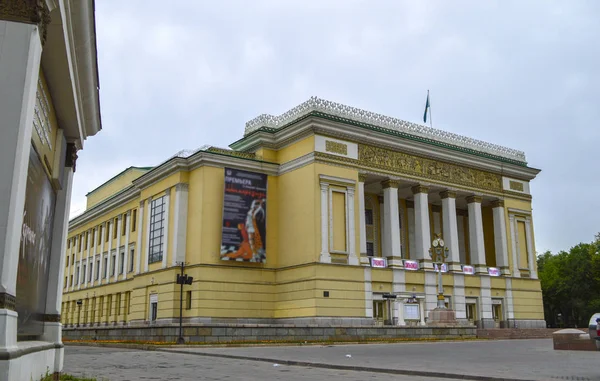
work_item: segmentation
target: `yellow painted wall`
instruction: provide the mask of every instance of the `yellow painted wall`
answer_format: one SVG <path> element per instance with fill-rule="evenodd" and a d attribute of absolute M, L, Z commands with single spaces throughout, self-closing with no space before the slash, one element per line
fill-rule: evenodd
<path fill-rule="evenodd" d="M 337 192 L 333 191 L 332 194 L 332 212 L 331 210 L 333 225 L 333 250 L 339 252 L 344 252 L 347 250 L 346 243 L 346 198 L 344 193 Z"/>
<path fill-rule="evenodd" d="M 519 268 L 523 269 L 527 269 L 529 267 L 528 264 L 527 242 L 526 235 L 526 227 L 524 221 L 517 221 L 517 225 L 518 241 L 519 245 L 518 248 L 518 252 Z"/>
<path fill-rule="evenodd" d="M 484 237 L 484 242 L 486 261 L 487 266 L 492 267 L 496 267 L 496 263 L 495 240 L 494 232 L 493 215 L 493 211 L 491 207 L 482 207 L 482 217 Z"/>
<path fill-rule="evenodd" d="M 314 151 L 315 143 L 314 136 L 310 136 L 306 138 L 292 144 L 283 148 L 277 151 L 277 163 L 285 163 L 289 161 L 293 160 Z"/>
<path fill-rule="evenodd" d="M 130 167 L 99 187 L 95 189 L 86 195 L 87 202 L 86 209 L 88 209 L 92 207 L 123 190 L 131 185 L 133 181 L 149 171 L 149 168 L 142 168 Z"/>

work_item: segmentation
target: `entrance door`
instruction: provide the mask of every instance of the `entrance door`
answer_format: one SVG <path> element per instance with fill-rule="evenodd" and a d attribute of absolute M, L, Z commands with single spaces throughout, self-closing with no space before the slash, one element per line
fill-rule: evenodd
<path fill-rule="evenodd" d="M 468 303 L 467 305 L 466 303 L 466 312 L 467 318 L 470 323 L 475 324 L 475 323 L 477 319 L 477 313 L 476 304 L 472 303 Z"/>
<path fill-rule="evenodd" d="M 494 322 L 496 328 L 500 328 L 501 321 L 503 320 L 502 305 L 500 304 L 493 304 L 492 309 Z"/>
<path fill-rule="evenodd" d="M 383 325 L 389 318 L 387 302 L 387 300 L 374 300 L 373 303 L 373 312 L 374 320 L 375 318 L 377 324 Z"/>

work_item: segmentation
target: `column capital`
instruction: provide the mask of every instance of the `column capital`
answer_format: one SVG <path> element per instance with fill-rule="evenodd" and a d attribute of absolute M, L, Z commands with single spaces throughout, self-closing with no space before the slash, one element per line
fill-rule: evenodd
<path fill-rule="evenodd" d="M 381 184 L 384 189 L 391 188 L 398 188 L 399 182 L 395 180 L 389 179 L 382 181 Z"/>
<path fill-rule="evenodd" d="M 326 191 L 328 189 L 329 185 L 328 183 L 321 182 L 320 185 L 321 191 Z"/>
<path fill-rule="evenodd" d="M 144 207 L 145 201 L 146 200 L 141 200 L 139 204 L 139 208 L 142 209 Z"/>
<path fill-rule="evenodd" d="M 130 217 L 132 213 L 132 210 L 128 210 L 126 213 L 127 216 Z"/>
<path fill-rule="evenodd" d="M 504 207 L 504 200 L 500 199 L 496 200 L 493 200 L 491 204 L 492 209 L 493 208 Z"/>
<path fill-rule="evenodd" d="M 23 0 L 8 0 L 0 2 L 0 20 L 11 21 L 37 25 L 39 28 L 40 38 L 43 46 L 47 36 L 47 27 L 51 20 L 50 13 L 46 1 L 42 0 L 25 1 Z"/>
<path fill-rule="evenodd" d="M 176 191 L 188 191 L 189 189 L 189 184 L 187 183 L 179 183 L 175 185 Z"/>
<path fill-rule="evenodd" d="M 65 167 L 70 167 L 73 169 L 73 173 L 77 172 L 76 171 L 76 161 L 78 157 L 77 152 L 77 148 L 75 144 L 76 143 L 67 143 L 67 147 L 65 155 Z"/>
<path fill-rule="evenodd" d="M 429 187 L 421 185 L 416 185 L 411 188 L 412 193 L 415 194 L 424 193 L 428 193 L 429 191 Z"/>
<path fill-rule="evenodd" d="M 414 209 L 414 201 L 406 200 L 406 208 L 410 208 Z"/>
<path fill-rule="evenodd" d="M 466 199 L 467 203 L 481 203 L 483 199 L 482 198 L 481 196 L 473 195 L 472 196 L 468 196 Z"/>
<path fill-rule="evenodd" d="M 348 195 L 349 196 L 353 196 L 355 192 L 355 188 L 353 187 L 347 187 L 346 191 Z"/>
<path fill-rule="evenodd" d="M 456 192 L 448 190 L 447 190 L 440 192 L 440 196 L 442 199 L 451 198 L 456 198 Z"/>
<path fill-rule="evenodd" d="M 117 217 L 118 221 L 121 221 L 123 216 L 123 214 L 119 214 Z"/>
<path fill-rule="evenodd" d="M 365 182 L 367 178 L 367 174 L 363 173 L 359 173 L 358 176 L 358 181 L 363 183 Z"/>
<path fill-rule="evenodd" d="M 442 211 L 442 207 L 438 205 L 431 205 L 432 212 L 440 213 Z"/>

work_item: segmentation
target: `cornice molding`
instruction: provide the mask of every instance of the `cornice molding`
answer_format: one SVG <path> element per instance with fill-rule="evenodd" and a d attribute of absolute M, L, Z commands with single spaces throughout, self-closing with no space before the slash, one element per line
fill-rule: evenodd
<path fill-rule="evenodd" d="M 44 45 L 47 37 L 47 27 L 51 20 L 50 12 L 45 0 L 2 0 L 0 3 L 0 20 L 10 21 L 37 25 L 39 29 L 39 32 L 42 45 Z"/>

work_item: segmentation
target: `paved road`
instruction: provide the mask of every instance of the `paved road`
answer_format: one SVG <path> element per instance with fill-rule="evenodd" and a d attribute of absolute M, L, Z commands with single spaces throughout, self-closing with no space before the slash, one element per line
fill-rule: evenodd
<path fill-rule="evenodd" d="M 390 380 L 407 381 L 449 381 L 445 379 L 401 376 L 363 372 L 280 365 L 275 368 L 272 363 L 200 356 L 174 353 L 74 346 L 65 346 L 64 372 L 72 375 L 95 377 L 99 381 L 148 381 L 152 380 L 169 381 L 226 380 L 274 380 L 297 381 L 319 380 L 336 381 L 386 381 Z"/>
<path fill-rule="evenodd" d="M 322 346 L 276 347 L 214 348 L 195 348 L 174 350 L 216 355 L 239 356 L 246 358 L 264 358 L 274 361 L 288 360 L 324 364 L 357 366 L 371 368 L 381 368 L 399 371 L 423 371 L 487 377 L 534 380 L 600 380 L 600 352 L 554 351 L 551 338 L 543 340 L 522 340 L 421 343 Z M 348 359 L 347 354 L 353 356 Z"/>

